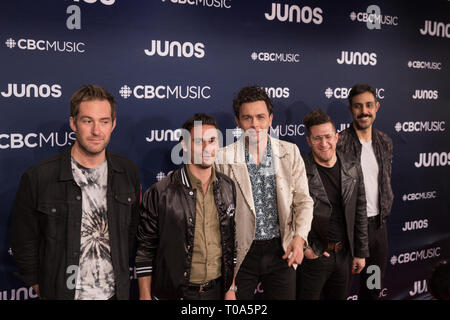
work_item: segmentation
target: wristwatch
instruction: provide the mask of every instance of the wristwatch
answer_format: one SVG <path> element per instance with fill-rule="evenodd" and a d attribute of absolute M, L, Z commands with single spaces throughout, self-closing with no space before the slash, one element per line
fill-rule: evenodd
<path fill-rule="evenodd" d="M 237 286 L 235 286 L 231 285 L 229 289 L 231 291 L 237 292 Z"/>

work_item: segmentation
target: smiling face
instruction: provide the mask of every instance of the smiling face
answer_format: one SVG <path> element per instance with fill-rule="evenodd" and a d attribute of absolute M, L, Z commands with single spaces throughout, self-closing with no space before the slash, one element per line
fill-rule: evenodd
<path fill-rule="evenodd" d="M 111 134 L 115 127 L 116 121 L 112 119 L 110 103 L 106 100 L 92 100 L 88 101 L 84 101 L 80 103 L 78 115 L 74 118 L 70 116 L 70 125 L 72 129 L 76 134 L 76 141 L 74 146 L 82 155 L 94 157 L 104 153 L 107 146 L 110 140 Z"/>
<path fill-rule="evenodd" d="M 354 127 L 358 130 L 365 130 L 371 128 L 372 125 L 376 118 L 376 114 L 378 110 L 380 105 L 375 98 L 371 92 L 365 92 L 360 94 L 353 97 L 351 104 L 349 107 L 353 118 Z"/>
<path fill-rule="evenodd" d="M 311 126 L 310 129 L 310 135 L 307 139 L 307 144 L 311 147 L 314 158 L 318 164 L 325 166 L 330 166 L 334 165 L 336 158 L 336 147 L 338 139 L 338 135 L 332 123 L 328 122 L 323 124 Z"/>
<path fill-rule="evenodd" d="M 240 107 L 239 114 L 239 118 L 235 118 L 237 125 L 248 135 L 250 144 L 259 143 L 265 139 L 267 140 L 268 130 L 272 124 L 273 114 L 269 114 L 265 101 L 259 99 L 259 101 L 244 103 Z"/>

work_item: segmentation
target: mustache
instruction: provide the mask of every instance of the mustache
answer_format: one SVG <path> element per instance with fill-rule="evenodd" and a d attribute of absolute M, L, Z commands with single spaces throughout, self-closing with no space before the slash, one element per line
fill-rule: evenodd
<path fill-rule="evenodd" d="M 373 117 L 369 114 L 361 114 L 356 118 L 360 119 L 367 116 L 368 117 Z"/>

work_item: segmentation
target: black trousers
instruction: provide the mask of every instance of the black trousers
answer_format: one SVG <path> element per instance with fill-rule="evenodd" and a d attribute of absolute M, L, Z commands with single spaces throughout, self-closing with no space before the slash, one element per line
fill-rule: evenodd
<path fill-rule="evenodd" d="M 319 300 L 322 293 L 325 300 L 343 300 L 347 299 L 348 293 L 348 285 L 350 276 L 351 262 L 352 260 L 348 249 L 344 248 L 336 253 L 334 251 L 328 252 L 331 256 L 327 257 L 322 255 L 315 259 L 310 259 L 304 258 L 302 264 L 297 267 L 297 300 Z"/>
<path fill-rule="evenodd" d="M 238 300 L 250 300 L 254 299 L 255 290 L 260 280 L 264 291 L 263 297 L 267 300 L 295 300 L 296 276 L 295 270 L 292 266 L 288 268 L 288 261 L 281 259 L 285 252 L 282 247 L 280 238 L 276 238 L 271 240 L 253 241 L 253 242 L 240 268 L 236 277 L 236 284 L 238 288 L 236 294 Z"/>
<path fill-rule="evenodd" d="M 370 257 L 366 259 L 366 267 L 360 272 L 359 295 L 359 300 L 377 300 L 381 291 L 383 288 L 383 280 L 387 266 L 388 252 L 388 244 L 386 224 L 380 226 L 378 222 L 378 217 L 369 219 L 368 227 L 369 243 L 369 251 Z M 371 265 L 376 265 L 380 267 L 381 275 L 381 289 L 369 289 L 367 285 L 367 280 L 372 274 L 367 274 L 367 268 Z"/>

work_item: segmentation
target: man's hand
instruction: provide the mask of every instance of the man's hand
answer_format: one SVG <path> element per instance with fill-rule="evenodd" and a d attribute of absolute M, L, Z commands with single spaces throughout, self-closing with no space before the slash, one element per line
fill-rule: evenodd
<path fill-rule="evenodd" d="M 352 265 L 352 273 L 355 274 L 359 274 L 365 266 L 365 258 L 359 258 L 355 257 L 353 260 Z"/>
<path fill-rule="evenodd" d="M 236 297 L 236 292 L 232 290 L 228 290 L 225 294 L 225 298 L 223 299 L 228 300 L 237 300 Z"/>
<path fill-rule="evenodd" d="M 32 285 L 32 287 L 36 294 L 40 297 L 39 284 L 35 284 L 37 285 Z"/>
<path fill-rule="evenodd" d="M 282 257 L 284 259 L 288 259 L 289 257 L 288 266 L 293 266 L 291 265 L 295 263 L 297 264 L 301 264 L 304 256 L 303 253 L 304 240 L 299 236 L 295 236 L 288 246 L 286 252 Z"/>
<path fill-rule="evenodd" d="M 311 248 L 308 247 L 304 252 L 304 256 L 305 258 L 310 260 L 313 259 L 317 259 L 318 257 Z M 324 251 L 323 254 L 326 258 L 330 257 L 330 254 L 326 251 Z"/>

